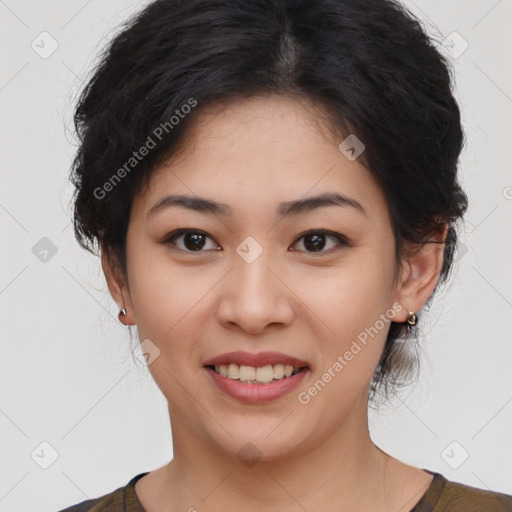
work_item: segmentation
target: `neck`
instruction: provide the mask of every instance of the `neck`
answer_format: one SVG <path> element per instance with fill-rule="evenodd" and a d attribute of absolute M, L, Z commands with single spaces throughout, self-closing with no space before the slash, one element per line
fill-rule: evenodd
<path fill-rule="evenodd" d="M 306 510 L 332 510 L 334 504 L 343 504 L 344 510 L 382 511 L 386 509 L 389 491 L 386 481 L 387 468 L 390 457 L 372 443 L 369 433 L 365 407 L 365 423 L 358 417 L 348 418 L 341 428 L 334 430 L 316 445 L 294 450 L 285 457 L 268 460 L 263 457 L 253 464 L 240 460 L 236 453 L 228 454 L 206 439 L 192 436 L 189 429 L 179 421 L 179 417 L 173 419 L 173 433 L 174 457 L 166 467 L 165 475 L 168 503 L 179 504 L 184 511 L 192 507 L 229 512 L 237 510 L 258 511 L 264 507 L 269 512 L 287 510 L 291 507 L 300 507 Z"/>

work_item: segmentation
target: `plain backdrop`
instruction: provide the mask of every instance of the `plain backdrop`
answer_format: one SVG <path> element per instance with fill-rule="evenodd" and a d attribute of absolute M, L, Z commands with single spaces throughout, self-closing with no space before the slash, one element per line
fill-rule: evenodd
<path fill-rule="evenodd" d="M 110 492 L 141 472 L 155 470 L 173 457 L 166 401 L 143 366 L 133 364 L 128 330 L 117 321 L 118 308 L 109 295 L 98 259 L 82 250 L 75 241 L 71 221 L 69 170 L 75 147 L 71 121 L 73 102 L 98 53 L 112 37 L 120 23 L 145 3 L 131 0 L 90 0 L 42 1 L 0 0 L 0 109 L 1 165 L 0 212 L 2 253 L 0 283 L 1 319 L 1 423 L 0 511 L 16 512 L 31 510 L 49 512 Z M 423 327 L 421 375 L 419 381 L 386 408 L 370 414 L 372 438 L 382 449 L 409 464 L 443 473 L 448 479 L 512 494 L 512 344 L 511 231 L 512 209 L 511 142 L 512 80 L 510 54 L 512 39 L 512 2 L 508 0 L 416 0 L 405 4 L 422 19 L 428 32 L 445 41 L 441 51 L 449 52 L 456 74 L 456 96 L 461 107 L 467 144 L 460 162 L 463 183 L 471 204 L 460 236 L 463 244 L 451 284 L 438 296 Z"/>

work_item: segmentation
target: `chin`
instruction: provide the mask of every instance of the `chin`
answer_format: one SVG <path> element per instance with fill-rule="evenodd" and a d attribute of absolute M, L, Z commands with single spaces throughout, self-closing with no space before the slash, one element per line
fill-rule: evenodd
<path fill-rule="evenodd" d="M 247 420 L 232 426 L 228 429 L 233 438 L 225 433 L 220 439 L 215 435 L 212 439 L 219 449 L 237 458 L 249 468 L 257 462 L 271 462 L 288 459 L 294 453 L 298 453 L 300 447 L 308 440 L 303 428 L 296 431 L 286 421 L 279 425 L 283 418 L 278 421 L 257 421 L 257 425 Z M 281 430 L 286 422 L 286 431 Z"/>

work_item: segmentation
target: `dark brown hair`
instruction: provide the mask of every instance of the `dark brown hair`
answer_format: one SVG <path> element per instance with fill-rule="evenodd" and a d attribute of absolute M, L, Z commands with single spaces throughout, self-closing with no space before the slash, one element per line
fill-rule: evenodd
<path fill-rule="evenodd" d="M 74 200 L 74 230 L 80 245 L 94 253 L 101 241 L 111 260 L 126 274 L 126 236 L 133 199 L 148 183 L 154 168 L 175 154 L 189 127 L 205 106 L 263 94 L 283 94 L 307 99 L 329 115 L 333 125 L 340 133 L 356 135 L 366 145 L 361 160 L 369 169 L 386 195 L 395 240 L 397 263 L 404 254 L 404 241 L 424 243 L 445 226 L 449 226 L 439 284 L 448 278 L 457 241 L 455 224 L 467 210 L 467 199 L 457 180 L 457 162 L 464 142 L 459 109 L 452 93 L 451 69 L 445 57 L 439 53 L 414 16 L 395 0 L 156 0 L 128 20 L 103 53 L 91 77 L 81 93 L 73 119 L 80 143 L 72 166 L 71 180 L 76 188 Z M 413 369 L 415 359 L 400 340 L 406 337 L 405 326 L 392 321 L 382 357 L 372 380 L 371 397 L 379 387 L 385 392 L 399 385 Z M 152 145 L 144 158 L 134 158 L 134 150 Z"/>

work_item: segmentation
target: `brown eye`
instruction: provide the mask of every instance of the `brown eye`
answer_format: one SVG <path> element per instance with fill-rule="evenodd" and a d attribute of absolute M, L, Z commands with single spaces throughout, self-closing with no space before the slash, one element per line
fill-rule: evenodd
<path fill-rule="evenodd" d="M 324 231 L 311 231 L 304 234 L 299 238 L 297 240 L 294 245 L 296 245 L 302 240 L 303 247 L 305 248 L 305 252 L 317 253 L 330 252 L 338 246 L 344 246 L 348 245 L 345 237 L 337 233 L 333 233 Z M 333 243 L 329 243 L 329 239 L 336 241 Z"/>
<path fill-rule="evenodd" d="M 212 247 L 207 247 L 208 243 L 208 240 L 212 240 L 207 234 L 201 231 L 180 229 L 168 235 L 162 243 L 167 245 L 168 244 L 174 245 L 180 250 L 188 252 L 206 252 L 202 249 L 210 250 L 218 248 L 214 243 Z"/>
<path fill-rule="evenodd" d="M 180 229 L 171 233 L 161 242 L 166 245 L 173 245 L 179 250 L 186 252 L 205 252 L 208 250 L 219 250 L 220 248 L 214 243 L 212 238 L 205 233 L 201 231 L 189 229 Z M 309 231 L 300 236 L 295 242 L 294 246 L 298 245 L 301 240 L 304 249 L 298 249 L 303 252 L 312 253 L 330 253 L 338 247 L 348 245 L 346 238 L 338 233 L 323 231 Z M 210 240 L 210 247 L 208 245 Z"/>

